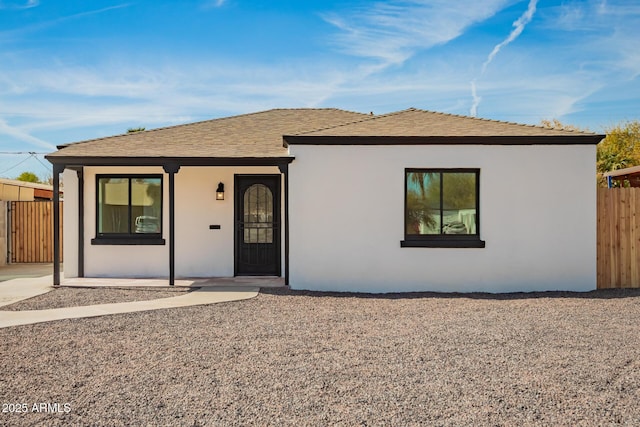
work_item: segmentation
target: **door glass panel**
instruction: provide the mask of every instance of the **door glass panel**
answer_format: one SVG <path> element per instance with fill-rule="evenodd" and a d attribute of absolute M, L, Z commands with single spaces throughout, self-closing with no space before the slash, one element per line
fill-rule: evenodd
<path fill-rule="evenodd" d="M 273 243 L 273 196 L 271 190 L 266 186 L 262 184 L 254 184 L 245 190 L 243 202 L 244 204 L 244 243 Z"/>

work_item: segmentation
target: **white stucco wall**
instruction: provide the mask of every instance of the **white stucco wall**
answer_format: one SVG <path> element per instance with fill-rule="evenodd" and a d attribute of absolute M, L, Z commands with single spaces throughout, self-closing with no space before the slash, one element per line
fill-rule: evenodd
<path fill-rule="evenodd" d="M 168 175 L 159 167 L 85 167 L 84 172 L 84 224 L 85 277 L 167 277 L 169 273 L 169 254 Z M 280 174 L 278 167 L 182 167 L 175 177 L 175 277 L 227 277 L 234 275 L 234 174 Z M 137 246 L 115 245 L 92 245 L 91 240 L 96 236 L 96 174 L 124 174 L 163 174 L 163 236 L 167 245 L 143 245 Z M 77 177 L 75 171 L 65 171 L 64 260 L 65 277 L 76 277 L 78 269 L 77 261 L 78 227 Z M 219 182 L 225 183 L 225 201 L 215 201 L 215 190 Z M 208 225 L 221 225 L 221 230 L 210 230 Z"/>
<path fill-rule="evenodd" d="M 176 277 L 230 277 L 234 275 L 234 174 L 280 174 L 278 167 L 183 167 L 176 176 Z M 225 184 L 225 201 L 215 201 L 215 191 L 219 181 Z M 220 230 L 210 230 L 209 225 L 221 225 Z M 284 255 L 280 258 L 284 263 Z"/>
<path fill-rule="evenodd" d="M 492 292 L 558 290 L 586 291 L 596 289 L 596 225 L 595 146 L 311 146 L 293 145 L 289 150 L 296 158 L 290 167 L 290 286 L 295 289 L 364 291 L 371 292 L 421 291 L 485 291 Z M 404 237 L 404 168 L 480 168 L 480 238 L 487 242 L 483 249 L 424 248 L 400 248 L 400 242 Z"/>

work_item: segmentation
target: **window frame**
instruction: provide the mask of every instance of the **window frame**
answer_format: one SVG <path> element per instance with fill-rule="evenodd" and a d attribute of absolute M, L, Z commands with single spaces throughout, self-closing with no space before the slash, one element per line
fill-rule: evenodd
<path fill-rule="evenodd" d="M 480 239 L 480 168 L 405 168 L 404 173 L 404 211 L 403 226 L 404 240 L 401 241 L 401 247 L 460 248 L 485 248 L 485 241 Z M 447 234 L 416 235 L 407 233 L 408 195 L 408 177 L 410 173 L 440 173 L 440 209 L 441 225 L 442 227 L 443 209 L 443 200 L 444 196 L 443 191 L 444 181 L 443 176 L 447 173 L 474 173 L 476 178 L 475 183 L 476 198 L 475 203 L 476 217 L 475 221 L 476 225 L 476 233 L 463 235 Z"/>
<path fill-rule="evenodd" d="M 95 181 L 95 238 L 91 240 L 91 245 L 165 245 L 165 240 L 161 237 L 163 236 L 164 196 L 164 178 L 163 174 L 96 174 Z M 100 191 L 100 179 L 127 179 L 128 183 L 128 211 L 127 215 L 128 221 L 131 221 L 132 205 L 132 193 L 131 188 L 133 180 L 138 179 L 160 179 L 160 227 L 160 231 L 156 233 L 105 233 L 99 231 Z M 128 223 L 128 230 L 131 230 L 131 223 Z"/>

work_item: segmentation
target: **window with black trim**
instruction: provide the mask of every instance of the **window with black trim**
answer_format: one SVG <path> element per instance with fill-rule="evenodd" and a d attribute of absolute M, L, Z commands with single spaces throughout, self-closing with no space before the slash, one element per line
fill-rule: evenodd
<path fill-rule="evenodd" d="M 111 244 L 163 244 L 162 235 L 162 175 L 96 175 L 96 238 L 92 242 L 96 244 L 104 243 Z"/>
<path fill-rule="evenodd" d="M 479 169 L 405 169 L 405 240 L 401 242 L 401 247 L 484 247 L 484 242 L 479 239 Z"/>

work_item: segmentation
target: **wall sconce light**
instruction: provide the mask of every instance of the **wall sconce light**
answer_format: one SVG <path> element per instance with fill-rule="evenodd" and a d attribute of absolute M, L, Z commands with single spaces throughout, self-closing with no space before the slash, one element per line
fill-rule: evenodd
<path fill-rule="evenodd" d="M 216 190 L 216 200 L 224 200 L 224 184 L 221 182 L 220 181 Z"/>

